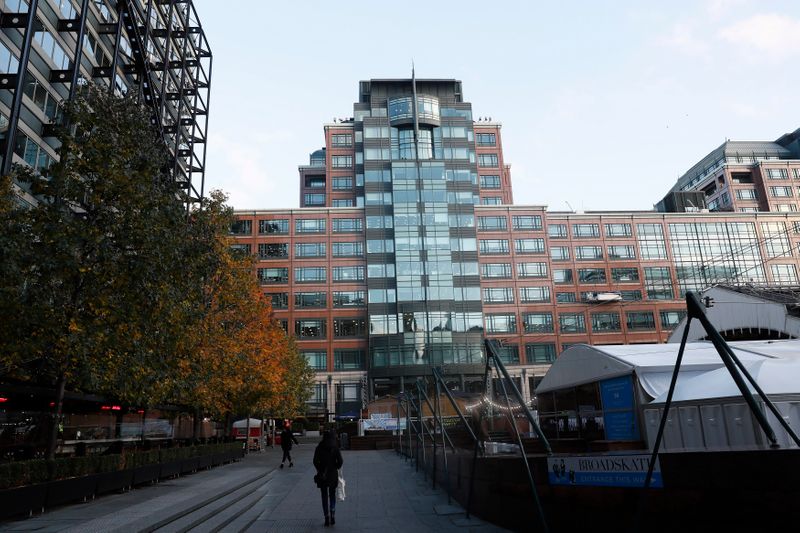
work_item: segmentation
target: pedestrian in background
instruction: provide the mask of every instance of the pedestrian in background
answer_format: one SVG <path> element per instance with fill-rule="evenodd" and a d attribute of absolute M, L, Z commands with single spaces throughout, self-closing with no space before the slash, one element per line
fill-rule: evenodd
<path fill-rule="evenodd" d="M 288 459 L 290 468 L 293 467 L 293 462 L 291 456 L 292 443 L 299 444 L 299 443 L 292 433 L 290 425 L 286 424 L 281 434 L 281 447 L 283 452 L 283 456 L 280 468 L 284 468 L 284 462 Z"/>
<path fill-rule="evenodd" d="M 314 479 L 321 491 L 322 505 L 325 518 L 325 526 L 335 525 L 336 490 L 338 483 L 340 469 L 343 463 L 341 452 L 336 444 L 334 431 L 324 431 L 321 443 L 316 447 L 313 462 L 317 472 Z"/>

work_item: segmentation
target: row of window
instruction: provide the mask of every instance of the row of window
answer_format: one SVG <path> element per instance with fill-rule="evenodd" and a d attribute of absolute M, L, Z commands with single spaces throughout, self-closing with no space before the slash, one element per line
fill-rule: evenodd
<path fill-rule="evenodd" d="M 479 244 L 480 253 L 484 255 L 504 255 L 510 253 L 509 239 L 480 239 Z M 545 253 L 545 240 L 541 238 L 528 238 L 526 239 L 514 239 L 515 252 L 519 254 Z M 606 249 L 609 260 L 627 260 L 636 258 L 636 250 L 634 245 L 609 245 Z M 604 260 L 603 246 L 574 246 L 574 255 L 576 260 Z M 550 256 L 553 261 L 563 261 L 571 259 L 571 248 L 562 246 L 555 246 L 550 248 Z"/>
<path fill-rule="evenodd" d="M 321 218 L 319 219 L 295 219 L 295 234 L 327 233 L 327 219 Z M 258 220 L 258 229 L 260 235 L 288 234 L 290 226 L 289 219 Z M 334 218 L 331 222 L 333 233 L 359 233 L 363 231 L 363 218 Z M 232 222 L 230 233 L 234 235 L 252 235 L 253 220 L 241 219 Z"/>
<path fill-rule="evenodd" d="M 366 291 L 334 291 L 332 294 L 332 303 L 334 308 L 353 308 L 364 307 L 366 304 Z M 320 292 L 300 292 L 294 293 L 294 304 L 295 308 L 327 308 L 327 292 L 322 291 Z M 267 293 L 271 300 L 273 309 L 281 310 L 288 309 L 289 301 L 289 293 L 283 292 L 278 293 Z"/>
<path fill-rule="evenodd" d="M 334 349 L 334 370 L 362 370 L 365 366 L 365 356 L 363 350 L 351 349 Z M 327 370 L 327 351 L 323 350 L 301 350 L 301 354 L 304 356 L 310 367 L 315 370 Z"/>
<path fill-rule="evenodd" d="M 294 332 L 296 337 L 301 340 L 327 338 L 327 319 L 308 318 L 295 320 Z M 362 318 L 338 318 L 333 320 L 333 335 L 335 338 L 350 337 L 361 337 L 365 336 L 367 332 L 366 319 Z"/>
<path fill-rule="evenodd" d="M 522 315 L 522 333 L 554 333 L 554 316 L 550 313 L 528 313 Z M 591 333 L 622 332 L 622 320 L 619 312 L 590 313 Z M 515 314 L 487 314 L 485 317 L 486 333 L 518 333 L 517 318 Z M 625 311 L 625 325 L 627 331 L 652 331 L 656 329 L 655 314 L 651 311 Z M 585 313 L 558 313 L 558 320 L 559 332 L 563 334 L 582 333 L 587 333 L 587 322 Z M 670 310 L 659 312 L 662 329 L 673 329 L 685 315 L 685 310 Z"/>
<path fill-rule="evenodd" d="M 327 271 L 326 267 L 300 267 L 294 269 L 294 281 L 298 283 L 325 283 L 327 280 Z M 364 281 L 365 277 L 365 266 L 339 266 L 332 268 L 334 282 L 349 282 Z M 277 268 L 261 268 L 257 269 L 257 276 L 260 283 L 265 284 L 286 284 L 289 280 L 289 268 L 285 267 Z"/>
<path fill-rule="evenodd" d="M 593 223 L 572 224 L 572 236 L 575 238 L 600 238 L 600 224 Z M 605 236 L 609 238 L 632 237 L 632 225 L 628 223 L 608 223 L 604 224 Z M 550 224 L 548 227 L 548 234 L 550 238 L 566 238 L 569 236 L 567 224 Z"/>
<path fill-rule="evenodd" d="M 514 230 L 541 230 L 543 227 L 541 215 L 512 215 L 512 226 Z M 508 219 L 504 216 L 478 216 L 478 229 L 481 231 L 503 231 L 508 229 Z"/>

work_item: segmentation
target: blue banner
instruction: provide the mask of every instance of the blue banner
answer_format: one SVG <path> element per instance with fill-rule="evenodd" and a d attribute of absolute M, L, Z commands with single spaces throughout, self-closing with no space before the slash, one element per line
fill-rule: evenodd
<path fill-rule="evenodd" d="M 603 408 L 605 436 L 607 440 L 639 440 L 640 436 L 634 402 L 632 376 L 622 376 L 600 382 L 600 391 Z"/>

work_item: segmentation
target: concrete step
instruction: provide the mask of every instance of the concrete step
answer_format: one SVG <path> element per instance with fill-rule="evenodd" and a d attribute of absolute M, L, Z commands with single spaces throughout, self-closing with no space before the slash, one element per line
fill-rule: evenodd
<path fill-rule="evenodd" d="M 266 493 L 262 490 L 264 483 L 252 492 L 233 504 L 218 512 L 190 530 L 190 533 L 216 533 L 227 527 L 233 522 L 256 506 L 264 497 Z"/>

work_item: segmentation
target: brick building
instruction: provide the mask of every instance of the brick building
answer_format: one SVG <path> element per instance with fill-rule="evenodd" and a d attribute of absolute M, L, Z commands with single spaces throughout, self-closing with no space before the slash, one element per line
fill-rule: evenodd
<path fill-rule="evenodd" d="M 430 375 L 431 366 L 443 366 L 451 388 L 482 391 L 483 336 L 504 340 L 503 357 L 527 398 L 559 352 L 574 343 L 617 344 L 664 342 L 683 315 L 683 294 L 716 284 L 797 285 L 798 213 L 780 210 L 771 200 L 757 205 L 757 213 L 710 211 L 706 208 L 629 212 L 551 212 L 543 206 L 513 206 L 510 171 L 503 158 L 500 123 L 472 116 L 471 105 L 463 100 L 459 80 L 362 80 L 352 118 L 325 125 L 325 147 L 312 153 L 308 165 L 300 166 L 300 209 L 237 212 L 236 245 L 257 256 L 256 273 L 286 330 L 292 333 L 318 376 L 312 404 L 320 415 L 356 413 L 362 401 L 412 387 L 418 376 Z M 767 160 L 757 151 L 742 153 L 754 182 L 773 168 L 787 168 L 786 187 L 800 186 L 791 134 L 781 138 Z M 725 160 L 692 188 L 742 176 L 745 169 Z M 728 190 L 737 190 L 740 182 L 726 181 Z M 676 189 L 693 180 L 683 177 Z"/>

